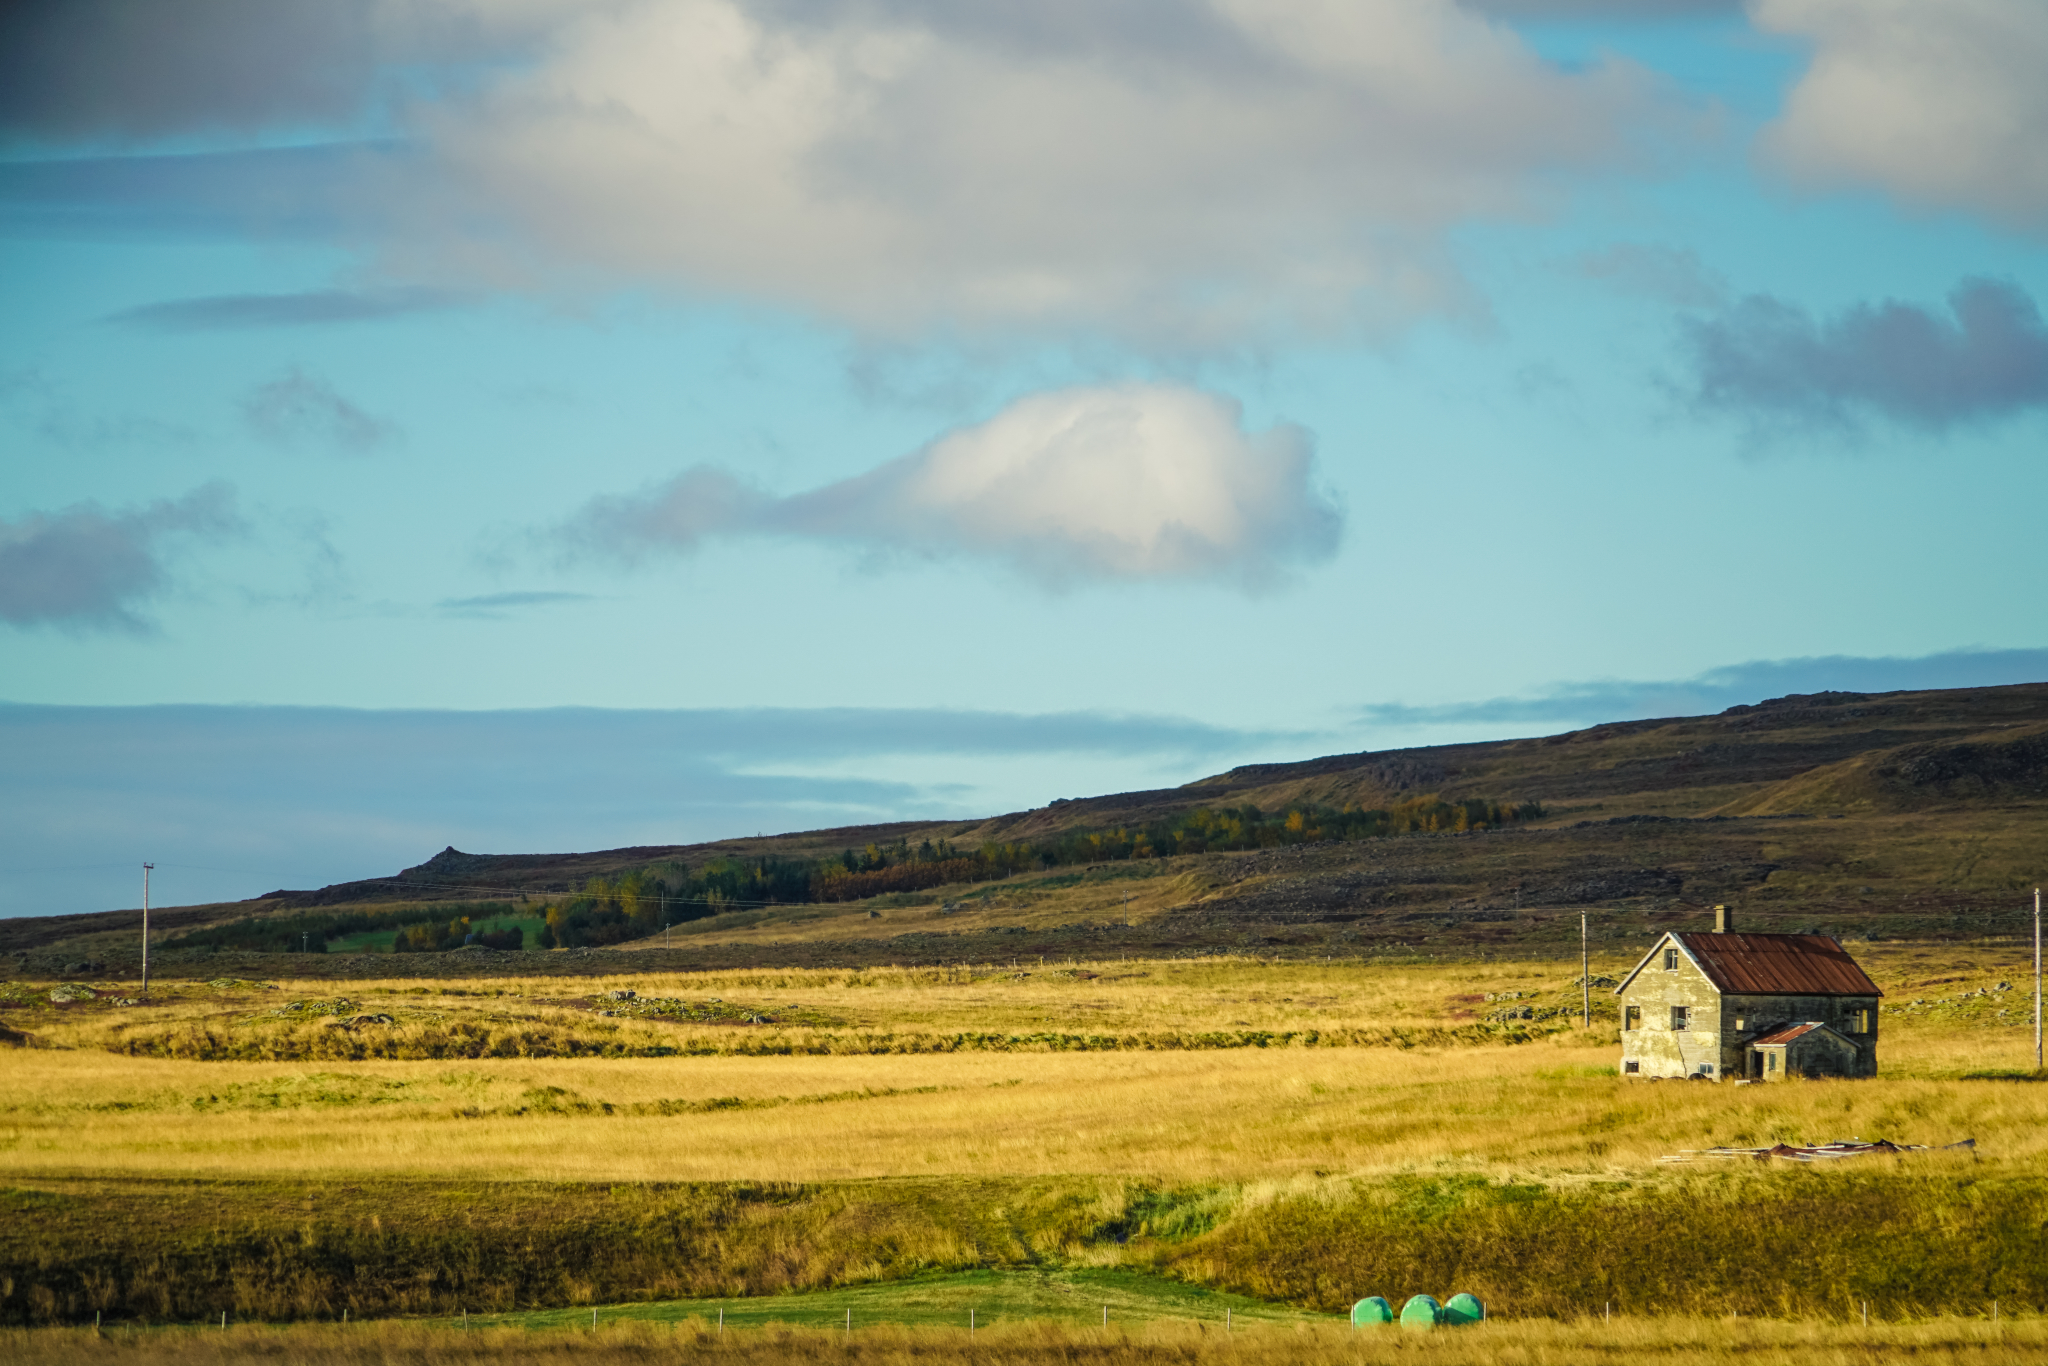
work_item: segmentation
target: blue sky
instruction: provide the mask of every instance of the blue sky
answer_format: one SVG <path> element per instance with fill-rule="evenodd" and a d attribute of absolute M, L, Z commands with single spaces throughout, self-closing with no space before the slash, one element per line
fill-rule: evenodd
<path fill-rule="evenodd" d="M 2011 682 L 2048 676 L 2042 616 L 2048 194 L 2048 15 L 2026 0 L 1630 1 L 1099 0 L 1018 7 L 903 0 L 616 0 L 607 4 L 44 0 L 0 26 L 0 688 L 13 761 L 0 772 L 0 914 L 124 905 L 140 859 L 185 866 L 174 901 L 382 873 L 440 848 L 585 848 L 1036 805 L 1059 795 L 1176 783 L 1244 761 L 1547 730 L 1820 688 Z"/>

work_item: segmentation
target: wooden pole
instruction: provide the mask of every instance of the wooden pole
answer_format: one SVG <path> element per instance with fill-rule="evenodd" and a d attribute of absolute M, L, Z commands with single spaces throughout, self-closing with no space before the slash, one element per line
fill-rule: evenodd
<path fill-rule="evenodd" d="M 145 862 L 143 866 L 144 874 L 144 889 L 142 915 L 142 949 L 140 994 L 146 997 L 148 989 L 149 951 L 149 876 L 154 864 Z"/>
<path fill-rule="evenodd" d="M 2034 1014 L 2035 1054 L 2036 1072 L 2042 1071 L 2043 1065 L 2042 955 L 2042 892 L 2038 886 L 2035 890 L 2034 922 L 2035 1010 Z"/>
<path fill-rule="evenodd" d="M 1590 978 L 1588 932 L 1588 914 L 1582 911 L 1582 977 L 1583 999 L 1583 1027 L 1590 1030 Z"/>

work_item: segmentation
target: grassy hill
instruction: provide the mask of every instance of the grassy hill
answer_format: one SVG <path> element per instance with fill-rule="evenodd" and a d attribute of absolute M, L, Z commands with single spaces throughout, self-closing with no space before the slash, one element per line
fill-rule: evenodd
<path fill-rule="evenodd" d="M 222 905 L 153 912 L 153 924 L 172 937 L 212 923 L 333 908 L 426 907 L 487 902 L 523 918 L 598 876 L 680 876 L 720 859 L 818 860 L 870 845 L 1017 846 L 1186 818 L 1196 810 L 1384 808 L 1426 797 L 1542 804 L 1543 817 L 1510 826 L 1073 864 L 826 905 L 743 906 L 681 925 L 639 947 L 670 966 L 991 960 L 1025 954 L 1208 952 L 1251 948 L 1269 954 L 1318 955 L 1575 945 L 1582 910 L 1602 943 L 1629 944 L 1717 902 L 1735 902 L 1756 928 L 1822 927 L 1859 935 L 1964 938 L 2002 931 L 2048 857 L 2048 683 L 1970 690 L 1794 695 L 1709 716 L 1614 723 L 1547 737 L 1362 753 L 1242 767 L 1182 787 L 1075 799 L 976 821 L 904 822 L 716 842 L 564 854 L 441 854 L 394 875 Z M 0 920 L 0 949 L 47 966 L 66 958 L 117 960 L 132 949 L 139 913 Z M 170 951 L 162 959 L 169 972 L 211 971 L 219 957 Z"/>

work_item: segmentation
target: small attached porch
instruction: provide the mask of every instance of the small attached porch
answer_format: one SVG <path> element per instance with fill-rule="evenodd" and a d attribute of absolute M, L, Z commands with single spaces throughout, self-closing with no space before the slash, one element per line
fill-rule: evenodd
<path fill-rule="evenodd" d="M 1799 1077 L 1862 1075 L 1862 1051 L 1857 1042 L 1823 1022 L 1810 1021 L 1785 1025 L 1751 1041 L 1745 1056 L 1745 1076 L 1752 1081 L 1776 1081 Z"/>

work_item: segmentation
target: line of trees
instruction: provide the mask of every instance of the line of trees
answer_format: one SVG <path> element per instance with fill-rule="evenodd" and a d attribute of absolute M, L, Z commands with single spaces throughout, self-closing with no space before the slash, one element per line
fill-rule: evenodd
<path fill-rule="evenodd" d="M 269 953 L 327 952 L 330 941 L 363 933 L 398 929 L 402 934 L 415 925 L 456 920 L 465 923 L 517 916 L 519 912 L 510 902 L 473 901 L 320 912 L 293 916 L 249 918 L 195 930 L 164 941 L 164 947 L 190 948 L 207 947 L 230 951 Z M 463 942 L 458 937 L 450 948 Z"/>
<path fill-rule="evenodd" d="M 422 922 L 402 928 L 394 938 L 393 953 L 441 952 L 471 944 L 499 950 L 521 950 L 524 945 L 524 931 L 516 925 L 492 930 L 476 930 L 471 918 L 464 916 L 441 922 Z"/>

